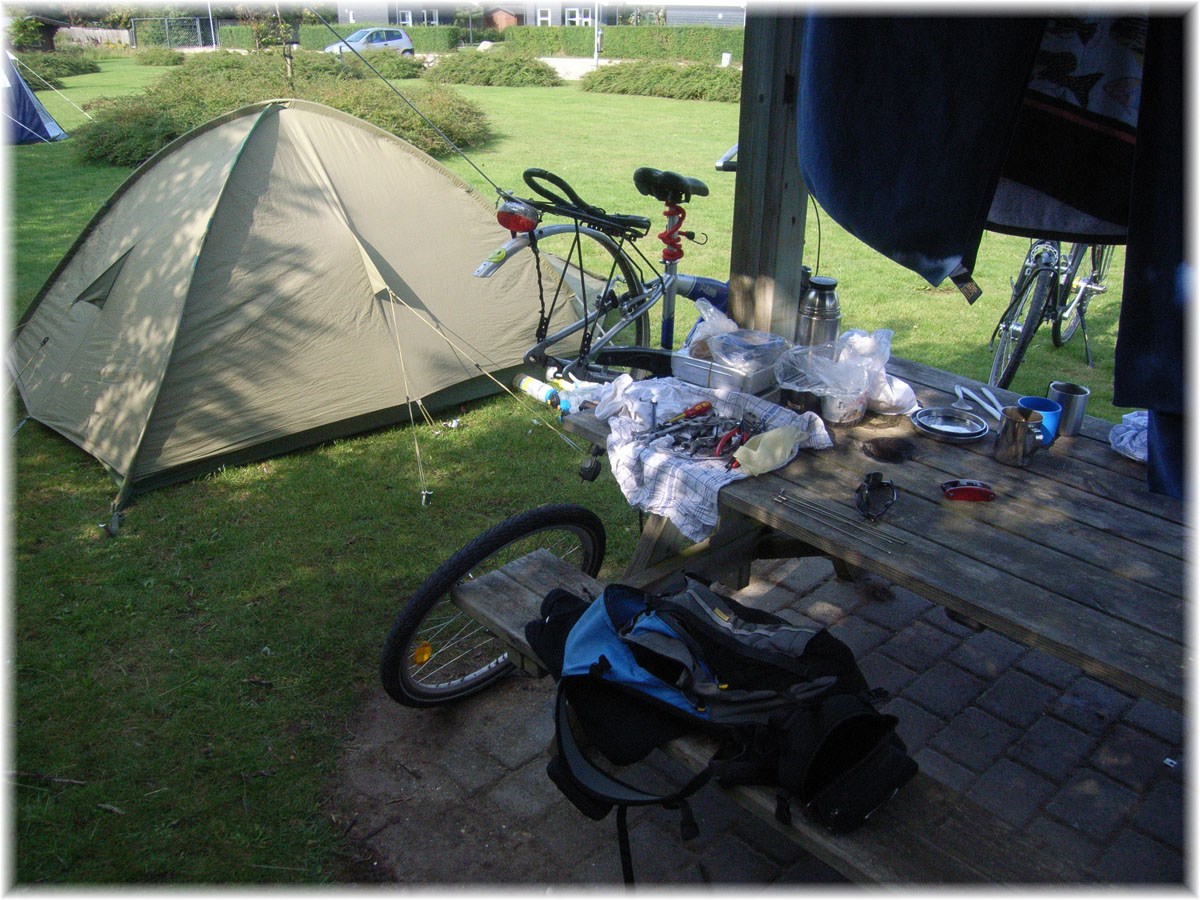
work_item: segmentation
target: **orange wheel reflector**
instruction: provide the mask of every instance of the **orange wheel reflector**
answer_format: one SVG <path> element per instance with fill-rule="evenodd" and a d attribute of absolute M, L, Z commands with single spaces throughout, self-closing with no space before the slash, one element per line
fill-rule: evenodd
<path fill-rule="evenodd" d="M 412 657 L 413 662 L 418 665 L 422 665 L 429 661 L 433 654 L 433 649 L 431 644 L 427 641 L 423 641 L 414 647 Z"/>

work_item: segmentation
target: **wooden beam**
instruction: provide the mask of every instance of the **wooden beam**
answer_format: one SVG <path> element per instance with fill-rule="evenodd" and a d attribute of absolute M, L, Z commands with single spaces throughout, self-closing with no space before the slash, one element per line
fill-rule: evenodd
<path fill-rule="evenodd" d="M 807 193 L 798 167 L 797 106 L 803 18 L 780 11 L 759 14 L 748 8 L 745 30 L 737 173 L 735 192 L 730 280 L 732 318 L 744 327 L 776 333 L 791 340 L 794 335 L 804 240 Z"/>

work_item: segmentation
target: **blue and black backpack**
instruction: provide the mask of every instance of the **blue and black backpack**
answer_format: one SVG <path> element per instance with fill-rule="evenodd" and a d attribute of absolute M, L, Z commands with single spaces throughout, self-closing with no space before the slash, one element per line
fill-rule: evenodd
<path fill-rule="evenodd" d="M 778 787 L 777 818 L 790 824 L 792 805 L 799 805 L 808 817 L 839 833 L 855 829 L 918 771 L 895 730 L 897 719 L 874 708 L 882 693 L 870 690 L 848 647 L 824 629 L 802 627 L 720 595 L 693 577 L 684 576 L 659 595 L 618 584 L 610 585 L 591 603 L 560 588 L 549 593 L 542 604 L 541 618 L 526 625 L 526 639 L 559 683 L 556 704 L 556 754 L 548 765 L 548 776 L 584 815 L 600 820 L 615 807 L 624 877 L 633 882 L 626 816 L 629 806 L 656 805 L 680 809 L 685 840 L 699 832 L 686 799 L 714 776 L 721 784 L 764 784 Z M 706 767 L 679 790 L 666 794 L 647 791 L 621 780 L 593 763 L 580 747 L 586 743 L 617 767 L 632 764 L 676 737 L 698 731 L 716 737 L 720 748 Z"/>

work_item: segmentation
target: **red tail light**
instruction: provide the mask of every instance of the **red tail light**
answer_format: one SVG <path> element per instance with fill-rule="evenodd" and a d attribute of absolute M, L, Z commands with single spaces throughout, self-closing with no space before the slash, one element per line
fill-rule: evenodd
<path fill-rule="evenodd" d="M 497 220 L 502 227 L 514 233 L 525 233 L 533 231 L 539 223 L 540 215 L 538 211 L 530 205 L 520 201 L 510 199 L 501 204 L 497 212 Z"/>

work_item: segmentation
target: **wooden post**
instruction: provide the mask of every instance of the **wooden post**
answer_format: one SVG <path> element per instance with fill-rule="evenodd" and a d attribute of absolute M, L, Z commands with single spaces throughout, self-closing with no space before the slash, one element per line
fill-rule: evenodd
<path fill-rule="evenodd" d="M 743 71 L 730 271 L 731 316 L 743 327 L 772 332 L 790 339 L 794 336 L 804 239 L 807 195 L 798 165 L 797 104 L 803 18 L 779 12 L 756 14 L 752 7 L 747 10 L 743 58 Z"/>

